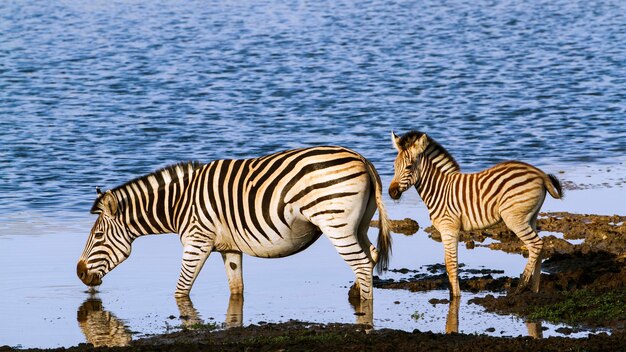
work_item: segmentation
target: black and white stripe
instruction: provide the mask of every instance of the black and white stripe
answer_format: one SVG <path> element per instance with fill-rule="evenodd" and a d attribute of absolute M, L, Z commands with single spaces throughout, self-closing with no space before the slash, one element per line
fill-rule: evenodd
<path fill-rule="evenodd" d="M 305 249 L 324 233 L 336 247 L 339 253 L 355 272 L 361 298 L 366 299 L 372 297 L 372 269 L 376 262 L 380 268 L 386 268 L 390 249 L 388 220 L 382 200 L 380 179 L 373 165 L 362 156 L 346 148 L 330 146 L 291 150 L 254 159 L 238 160 L 218 160 L 208 164 L 184 163 L 171 166 L 134 180 L 100 195 L 94 204 L 92 212 L 99 214 L 78 266 L 79 277 L 88 285 L 99 284 L 103 276 L 129 255 L 131 242 L 140 235 L 174 232 L 179 234 L 184 247 L 182 267 L 176 291 L 177 296 L 187 296 L 201 268 L 211 251 L 222 253 L 232 294 L 242 293 L 241 260 L 242 252 L 253 256 L 272 258 L 288 256 Z M 367 238 L 369 223 L 377 208 L 380 214 L 381 224 L 377 251 Z"/>
<path fill-rule="evenodd" d="M 488 227 L 502 221 L 523 241 L 529 252 L 529 258 L 517 291 L 523 290 L 529 283 L 532 277 L 532 289 L 537 292 L 539 287 L 542 241 L 537 234 L 536 224 L 537 216 L 545 198 L 546 190 L 553 198 L 562 198 L 561 185 L 555 176 L 546 174 L 534 166 L 518 161 L 503 162 L 481 172 L 469 174 L 461 174 L 459 165 L 443 147 L 424 133 L 412 131 L 401 137 L 392 134 L 392 141 L 398 152 L 394 165 L 395 173 L 389 189 L 390 196 L 394 199 L 399 199 L 402 192 L 414 185 L 428 209 L 433 225 L 441 233 L 445 254 L 445 262 L 451 286 L 452 297 L 460 296 L 457 271 L 458 263 L 457 252 L 459 231 L 480 229 Z"/>

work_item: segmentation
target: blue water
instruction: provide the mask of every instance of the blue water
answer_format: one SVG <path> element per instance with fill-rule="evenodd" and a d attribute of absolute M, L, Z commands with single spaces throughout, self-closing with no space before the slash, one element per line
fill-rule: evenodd
<path fill-rule="evenodd" d="M 452 152 L 466 170 L 476 170 L 501 160 L 520 159 L 539 165 L 609 163 L 626 152 L 626 2 L 622 1 L 372 1 L 88 1 L 0 1 L 0 215 L 21 210 L 86 212 L 94 195 L 94 185 L 109 188 L 179 160 L 252 157 L 288 148 L 335 143 L 355 149 L 373 161 L 383 176 L 392 174 L 393 149 L 389 141 L 389 132 L 419 129 L 431 134 Z"/>

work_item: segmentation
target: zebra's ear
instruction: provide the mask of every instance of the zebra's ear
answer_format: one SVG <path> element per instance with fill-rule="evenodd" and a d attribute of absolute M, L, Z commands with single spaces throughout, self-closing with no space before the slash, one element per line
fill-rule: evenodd
<path fill-rule="evenodd" d="M 106 193 L 102 192 L 99 186 L 96 186 L 96 191 L 97 195 L 95 200 L 91 208 L 90 213 L 93 214 L 100 214 L 103 210 L 102 198 Z"/>
<path fill-rule="evenodd" d="M 392 131 L 391 133 L 391 137 L 392 143 L 395 149 L 399 152 L 401 151 L 399 144 L 400 140 L 400 137 L 398 136 Z"/>
<path fill-rule="evenodd" d="M 427 147 L 429 143 L 428 138 L 426 134 L 423 134 L 419 139 L 414 142 L 414 143 L 410 148 L 412 155 L 415 156 L 415 157 L 424 152 Z"/>
<path fill-rule="evenodd" d="M 118 207 L 118 203 L 116 197 L 110 192 L 112 191 L 107 191 L 101 198 L 102 205 L 105 213 L 110 216 L 113 217 L 116 215 Z"/>

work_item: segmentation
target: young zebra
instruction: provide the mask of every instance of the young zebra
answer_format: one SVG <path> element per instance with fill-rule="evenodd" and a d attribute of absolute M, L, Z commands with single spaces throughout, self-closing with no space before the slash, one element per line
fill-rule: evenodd
<path fill-rule="evenodd" d="M 414 185 L 427 208 L 433 225 L 441 234 L 445 255 L 445 263 L 451 287 L 451 297 L 459 297 L 460 293 L 457 271 L 458 262 L 457 253 L 459 232 L 485 228 L 495 224 L 502 220 L 525 244 L 529 252 L 528 261 L 517 289 L 517 293 L 526 288 L 532 278 L 531 289 L 537 293 L 539 289 L 542 241 L 537 234 L 536 225 L 537 216 L 545 198 L 546 191 L 556 199 L 562 198 L 562 189 L 559 181 L 555 176 L 546 174 L 535 167 L 519 161 L 506 161 L 481 172 L 470 174 L 461 174 L 459 165 L 445 149 L 426 134 L 416 131 L 412 131 L 399 138 L 392 131 L 392 142 L 398 153 L 394 165 L 395 173 L 389 188 L 389 195 L 394 199 L 399 199 L 402 193 Z"/>
<path fill-rule="evenodd" d="M 243 293 L 242 264 L 242 253 L 258 257 L 273 258 L 289 256 L 307 248 L 324 233 L 356 274 L 355 287 L 361 299 L 372 299 L 372 271 L 375 263 L 379 270 L 387 268 L 391 242 L 388 219 L 381 196 L 382 188 L 379 176 L 371 163 L 356 152 L 341 147 L 327 146 L 286 151 L 254 159 L 240 160 L 218 160 L 208 164 L 184 163 L 170 166 L 98 195 L 92 209 L 99 216 L 93 227 L 77 266 L 77 275 L 87 286 L 101 285 L 102 277 L 130 255 L 133 240 L 145 234 L 178 233 L 183 247 L 182 267 L 175 293 L 178 297 L 187 296 L 206 259 L 212 251 L 220 252 L 224 261 L 231 294 Z M 381 221 L 378 239 L 378 251 L 369 241 L 367 234 L 370 221 L 377 208 Z"/>

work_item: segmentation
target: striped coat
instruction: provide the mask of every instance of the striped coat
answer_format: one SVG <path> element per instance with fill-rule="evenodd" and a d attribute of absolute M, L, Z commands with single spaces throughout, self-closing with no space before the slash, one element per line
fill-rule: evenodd
<path fill-rule="evenodd" d="M 537 233 L 536 224 L 537 217 L 547 191 L 553 198 L 562 198 L 561 185 L 556 177 L 547 174 L 532 165 L 517 161 L 507 161 L 480 172 L 468 174 L 461 173 L 459 165 L 443 147 L 424 133 L 413 131 L 401 137 L 392 134 L 392 141 L 398 152 L 394 166 L 395 173 L 389 188 L 389 194 L 394 199 L 399 199 L 402 193 L 410 187 L 415 186 L 429 212 L 433 225 L 441 234 L 444 247 L 446 267 L 451 285 L 451 295 L 455 297 L 460 296 L 457 270 L 458 266 L 457 252 L 459 232 L 485 228 L 502 221 L 523 241 L 529 251 L 529 258 L 517 291 L 524 289 L 532 279 L 532 289 L 536 292 L 539 288 L 542 241 Z"/>

